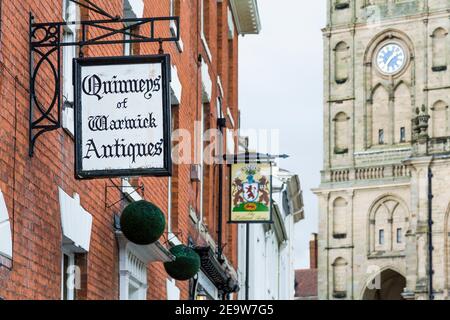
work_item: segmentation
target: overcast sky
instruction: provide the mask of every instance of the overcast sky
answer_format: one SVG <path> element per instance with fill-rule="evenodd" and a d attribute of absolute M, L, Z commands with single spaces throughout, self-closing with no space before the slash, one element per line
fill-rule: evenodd
<path fill-rule="evenodd" d="M 296 254 L 296 268 L 307 268 L 309 264 L 308 244 L 311 233 L 317 232 L 318 222 L 318 214 L 317 199 L 310 189 L 319 186 L 322 166 L 322 126 L 322 96 L 323 52 L 321 28 L 325 27 L 326 11 L 326 1 L 284 0 L 257 0 L 262 24 L 262 33 L 256 36 L 250 35 L 240 39 L 239 76 L 239 88 L 242 128 L 267 129 L 280 129 L 280 152 L 289 154 L 291 158 L 279 162 L 279 166 L 299 174 L 304 194 L 306 219 L 297 223 L 295 236 Z"/>

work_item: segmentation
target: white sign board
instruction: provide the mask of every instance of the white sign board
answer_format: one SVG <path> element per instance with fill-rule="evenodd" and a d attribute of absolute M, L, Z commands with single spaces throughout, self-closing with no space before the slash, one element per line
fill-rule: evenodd
<path fill-rule="evenodd" d="M 168 176 L 171 172 L 170 145 L 170 59 L 168 55 L 102 58 L 84 58 L 75 60 L 75 82 L 76 98 L 75 105 L 76 175 L 78 179 L 87 178 L 133 176 Z"/>

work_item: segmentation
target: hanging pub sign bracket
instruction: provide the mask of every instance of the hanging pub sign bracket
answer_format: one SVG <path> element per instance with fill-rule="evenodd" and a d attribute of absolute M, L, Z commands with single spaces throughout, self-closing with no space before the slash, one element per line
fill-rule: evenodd
<path fill-rule="evenodd" d="M 96 20 L 65 22 L 55 22 L 35 23 L 33 16 L 30 12 L 29 47 L 29 89 L 30 93 L 29 100 L 29 157 L 33 156 L 36 142 L 43 134 L 61 128 L 62 100 L 61 88 L 62 54 L 62 48 L 75 46 L 80 48 L 80 56 L 82 56 L 82 48 L 89 46 L 120 44 L 151 43 L 159 43 L 159 53 L 162 54 L 162 46 L 164 42 L 176 42 L 180 40 L 179 31 L 179 17 L 158 17 L 126 19 L 111 16 L 105 12 L 100 13 L 110 20 Z M 77 41 L 64 41 L 63 36 L 64 28 L 75 25 L 79 27 L 81 40 Z M 169 25 L 175 25 L 177 31 L 173 33 L 169 30 L 165 31 L 160 27 L 164 24 Z M 150 31 L 146 34 L 140 34 L 135 31 L 137 27 Z M 101 10 L 101 8 L 90 7 L 90 10 Z M 39 84 L 40 88 L 36 89 Z"/>

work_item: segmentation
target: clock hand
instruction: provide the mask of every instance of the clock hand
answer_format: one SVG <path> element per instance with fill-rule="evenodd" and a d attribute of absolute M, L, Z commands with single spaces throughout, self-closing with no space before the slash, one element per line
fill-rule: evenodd
<path fill-rule="evenodd" d="M 392 54 L 391 56 L 386 63 L 387 66 L 389 66 L 389 65 L 392 61 L 395 57 L 396 58 L 395 54 Z"/>

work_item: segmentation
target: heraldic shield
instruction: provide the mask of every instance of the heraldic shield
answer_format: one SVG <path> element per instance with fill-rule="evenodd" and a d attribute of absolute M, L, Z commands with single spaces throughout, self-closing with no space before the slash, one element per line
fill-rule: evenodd
<path fill-rule="evenodd" d="M 256 222 L 270 221 L 271 217 L 271 164 L 257 164 L 236 164 L 232 165 L 232 182 L 231 189 L 232 201 L 231 222 L 243 222 L 247 221 Z"/>

